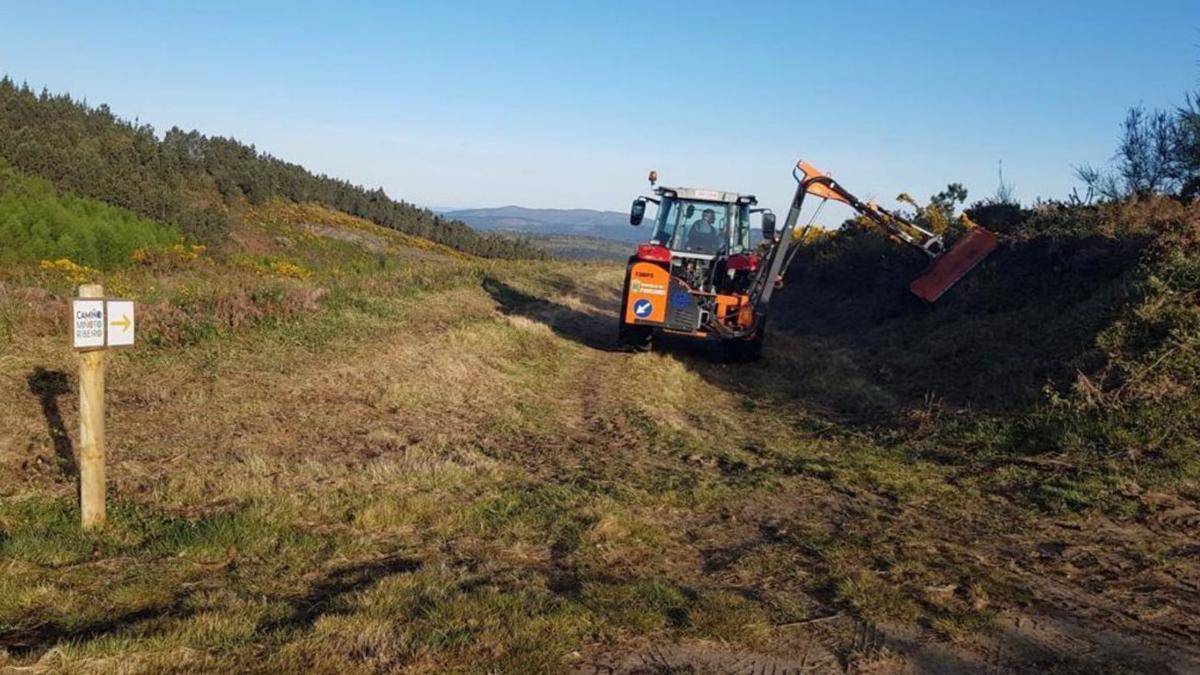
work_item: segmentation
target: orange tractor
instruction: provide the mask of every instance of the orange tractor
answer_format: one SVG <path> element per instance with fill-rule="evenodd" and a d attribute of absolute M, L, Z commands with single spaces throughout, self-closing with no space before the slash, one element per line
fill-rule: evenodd
<path fill-rule="evenodd" d="M 775 215 L 768 209 L 758 208 L 755 196 L 722 191 L 656 186 L 656 171 L 649 174 L 656 197 L 638 197 L 633 203 L 629 222 L 636 226 L 643 221 L 648 201 L 658 206 L 650 241 L 640 244 L 628 264 L 619 321 L 619 341 L 634 349 L 650 349 L 656 333 L 719 341 L 733 360 L 748 360 L 760 357 L 770 302 L 810 225 L 798 236 L 793 236 L 806 195 L 845 203 L 880 226 L 895 239 L 922 250 L 932 261 L 926 271 L 910 284 L 910 290 L 925 302 L 933 303 L 998 246 L 997 236 L 981 228 L 973 228 L 948 250 L 940 237 L 892 211 L 858 199 L 827 175 L 801 160 L 792 172 L 798 186 L 782 228 L 777 231 Z M 750 219 L 759 212 L 765 248 L 751 245 Z"/>

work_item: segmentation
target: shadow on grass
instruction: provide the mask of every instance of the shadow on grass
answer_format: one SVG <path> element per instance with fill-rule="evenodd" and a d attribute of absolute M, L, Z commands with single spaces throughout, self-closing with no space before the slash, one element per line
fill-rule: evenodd
<path fill-rule="evenodd" d="M 161 620 L 186 618 L 192 612 L 184 606 L 191 593 L 178 593 L 170 601 L 141 608 L 98 620 L 83 622 L 46 622 L 27 627 L 0 629 L 0 649 L 6 650 L 11 657 L 22 658 L 41 653 L 61 643 L 88 641 L 115 634 L 137 625 Z"/>
<path fill-rule="evenodd" d="M 264 635 L 282 631 L 309 630 L 317 619 L 324 615 L 341 613 L 338 601 L 345 596 L 363 590 L 389 576 L 412 573 L 421 568 L 421 562 L 414 559 L 396 556 L 391 556 L 381 559 L 353 564 L 337 568 L 310 588 L 308 592 L 288 602 L 290 610 L 286 616 L 260 625 L 255 633 Z"/>
<path fill-rule="evenodd" d="M 66 429 L 58 402 L 58 397 L 70 393 L 68 377 L 64 372 L 47 370 L 38 366 L 27 377 L 27 383 L 31 393 L 38 397 L 59 464 L 63 473 L 73 477 L 77 471 L 71 439 Z"/>
<path fill-rule="evenodd" d="M 85 642 L 117 634 L 137 626 L 149 626 L 157 621 L 187 619 L 193 612 L 186 605 L 192 592 L 181 592 L 173 596 L 169 601 L 114 615 L 105 619 L 85 622 L 47 622 L 12 628 L 0 628 L 0 648 L 16 659 L 34 656 L 63 643 Z M 311 587 L 308 592 L 290 601 L 288 615 L 259 626 L 257 634 L 266 635 L 279 631 L 308 630 L 320 616 L 339 612 L 338 603 L 343 596 L 362 590 L 387 577 L 416 571 L 422 564 L 416 560 L 394 556 L 377 560 L 349 565 L 336 569 Z"/>
<path fill-rule="evenodd" d="M 592 313 L 577 310 L 525 292 L 493 277 L 485 277 L 481 286 L 497 304 L 501 312 L 508 315 L 520 316 L 546 325 L 557 335 L 593 349 L 604 351 L 621 351 L 617 344 L 615 315 L 606 312 Z M 586 304 L 597 306 L 603 300 L 591 296 L 581 298 Z"/>

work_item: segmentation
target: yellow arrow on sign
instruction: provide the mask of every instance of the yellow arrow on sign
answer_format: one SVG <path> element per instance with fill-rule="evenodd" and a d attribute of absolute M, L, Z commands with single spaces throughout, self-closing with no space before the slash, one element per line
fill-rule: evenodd
<path fill-rule="evenodd" d="M 126 332 L 127 332 L 132 324 L 132 322 L 127 315 L 123 315 L 120 321 L 115 320 L 110 322 L 110 325 L 120 327 Z"/>

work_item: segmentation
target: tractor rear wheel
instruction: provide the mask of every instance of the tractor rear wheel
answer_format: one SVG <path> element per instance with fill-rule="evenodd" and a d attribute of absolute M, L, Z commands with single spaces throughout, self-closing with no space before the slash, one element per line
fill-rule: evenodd
<path fill-rule="evenodd" d="M 622 322 L 619 327 L 618 332 L 618 342 L 623 346 L 638 351 L 650 351 L 652 347 L 653 335 L 653 329 L 645 326 L 638 326 L 626 324 Z"/>
<path fill-rule="evenodd" d="M 761 328 L 753 337 L 742 339 L 733 339 L 724 341 L 721 345 L 726 361 L 737 363 L 749 363 L 761 359 L 763 351 L 763 332 Z"/>
<path fill-rule="evenodd" d="M 637 257 L 631 257 L 628 262 L 622 294 L 622 300 L 619 314 L 618 343 L 622 346 L 637 351 L 650 351 L 652 347 L 653 333 L 653 327 L 628 324 L 623 319 L 627 314 L 627 304 L 629 300 L 632 267 L 637 261 Z"/>

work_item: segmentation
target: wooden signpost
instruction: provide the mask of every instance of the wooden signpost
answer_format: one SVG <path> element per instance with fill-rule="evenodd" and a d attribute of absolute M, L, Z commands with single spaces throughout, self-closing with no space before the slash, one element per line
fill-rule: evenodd
<path fill-rule="evenodd" d="M 80 430 L 79 475 L 81 522 L 84 531 L 102 526 L 106 519 L 105 496 L 105 429 L 104 396 L 105 378 L 104 357 L 106 348 L 133 346 L 135 333 L 134 302 L 126 300 L 105 299 L 103 287 L 99 285 L 81 285 L 79 289 L 79 297 L 71 302 L 73 333 L 72 347 L 79 352 L 80 366 Z"/>

